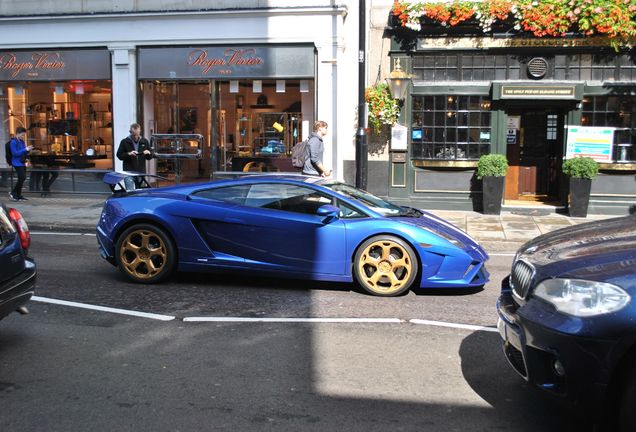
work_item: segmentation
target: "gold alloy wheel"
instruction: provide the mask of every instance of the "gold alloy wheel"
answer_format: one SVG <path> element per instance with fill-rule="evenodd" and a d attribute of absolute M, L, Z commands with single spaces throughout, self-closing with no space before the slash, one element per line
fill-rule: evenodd
<path fill-rule="evenodd" d="M 389 295 L 397 293 L 405 289 L 405 284 L 410 283 L 414 267 L 410 253 L 400 244 L 392 240 L 385 239 L 376 241 L 371 243 L 364 249 L 360 255 L 357 263 L 358 269 L 358 273 L 361 277 L 360 282 L 365 285 L 367 289 L 373 292 L 385 295 Z"/>
<path fill-rule="evenodd" d="M 119 261 L 127 273 L 135 279 L 143 280 L 152 278 L 159 274 L 163 269 L 168 261 L 166 245 L 160 236 L 153 232 L 147 229 L 139 229 L 130 232 L 121 244 L 119 255 Z"/>

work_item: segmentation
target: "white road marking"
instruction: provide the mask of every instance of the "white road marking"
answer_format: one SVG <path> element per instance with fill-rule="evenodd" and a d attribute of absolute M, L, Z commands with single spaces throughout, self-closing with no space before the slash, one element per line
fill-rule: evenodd
<path fill-rule="evenodd" d="M 30 231 L 31 236 L 32 235 L 50 235 L 71 236 L 96 236 L 96 234 L 94 233 L 90 233 L 68 232 L 64 232 L 42 231 Z"/>
<path fill-rule="evenodd" d="M 511 253 L 488 253 L 489 256 L 509 257 L 513 257 L 517 254 L 515 253 L 509 252 Z"/>
<path fill-rule="evenodd" d="M 166 321 L 174 320 L 177 317 L 173 316 L 156 314 L 143 312 L 133 311 L 123 309 L 106 307 L 87 304 L 68 301 L 35 296 L 33 296 L 32 300 L 41 302 L 73 307 L 107 312 L 153 319 L 157 320 Z"/>
<path fill-rule="evenodd" d="M 408 322 L 412 324 L 454 328 L 469 330 L 494 332 L 498 331 L 496 327 L 492 327 L 417 319 L 404 320 L 397 318 L 328 318 L 314 317 L 310 318 L 296 317 L 186 317 L 181 320 L 184 322 L 241 322 L 246 323 L 250 322 L 287 323 L 363 323 L 398 324 Z M 31 300 L 40 302 L 99 311 L 139 317 L 165 321 L 170 321 L 176 319 L 175 316 L 150 313 L 94 305 L 36 296 L 33 296 Z"/>
<path fill-rule="evenodd" d="M 412 319 L 408 322 L 415 324 L 435 326 L 455 328 L 462 329 L 493 332 L 498 332 L 498 329 L 495 327 L 490 327 L 474 325 L 462 324 L 445 322 L 437 321 L 424 320 L 420 319 Z"/>
<path fill-rule="evenodd" d="M 404 321 L 397 318 L 307 318 L 297 317 L 299 318 L 271 317 L 186 317 L 182 319 L 185 322 L 278 322 L 282 323 L 295 322 L 320 323 L 401 323 Z"/>

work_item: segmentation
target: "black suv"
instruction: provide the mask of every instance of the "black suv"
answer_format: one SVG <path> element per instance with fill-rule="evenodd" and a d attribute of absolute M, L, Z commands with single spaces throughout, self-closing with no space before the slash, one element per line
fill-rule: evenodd
<path fill-rule="evenodd" d="M 34 261 L 26 255 L 30 244 L 30 236 L 28 227 L 21 214 L 15 208 L 8 208 L 0 202 L 0 319 L 15 311 L 25 314 L 27 310 L 24 305 L 28 302 L 34 293 L 34 289 L 36 277 L 36 266 Z"/>

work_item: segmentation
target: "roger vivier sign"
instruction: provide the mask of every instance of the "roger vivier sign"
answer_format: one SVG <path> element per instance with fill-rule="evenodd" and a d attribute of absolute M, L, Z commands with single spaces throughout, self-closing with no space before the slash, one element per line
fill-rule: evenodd
<path fill-rule="evenodd" d="M 221 57 L 210 56 L 207 49 L 197 49 L 191 52 L 188 57 L 188 63 L 194 67 L 200 67 L 203 74 L 207 74 L 216 69 L 217 72 L 223 74 L 232 74 L 234 66 L 239 66 L 256 67 L 264 64 L 265 60 L 261 57 L 257 55 L 255 48 L 227 48 Z"/>
<path fill-rule="evenodd" d="M 26 51 L 0 52 L 0 81 L 23 81 L 83 79 L 110 79 L 110 57 L 109 50 L 92 50 Z"/>
<path fill-rule="evenodd" d="M 201 78 L 222 78 L 226 77 L 241 78 L 261 78 L 265 77 L 288 78 L 292 77 L 301 78 L 309 78 L 314 76 L 314 46 L 298 45 L 269 45 L 265 46 L 229 46 L 142 48 L 138 48 L 139 79 L 178 79 Z"/>

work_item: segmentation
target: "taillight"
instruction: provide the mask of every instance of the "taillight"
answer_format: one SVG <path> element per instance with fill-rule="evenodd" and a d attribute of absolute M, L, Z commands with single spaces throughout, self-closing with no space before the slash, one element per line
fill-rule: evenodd
<path fill-rule="evenodd" d="M 18 233 L 20 239 L 21 245 L 24 250 L 28 250 L 30 243 L 30 235 L 28 226 L 26 222 L 22 216 L 19 211 L 14 208 L 9 208 L 9 216 L 13 223 Z"/>

